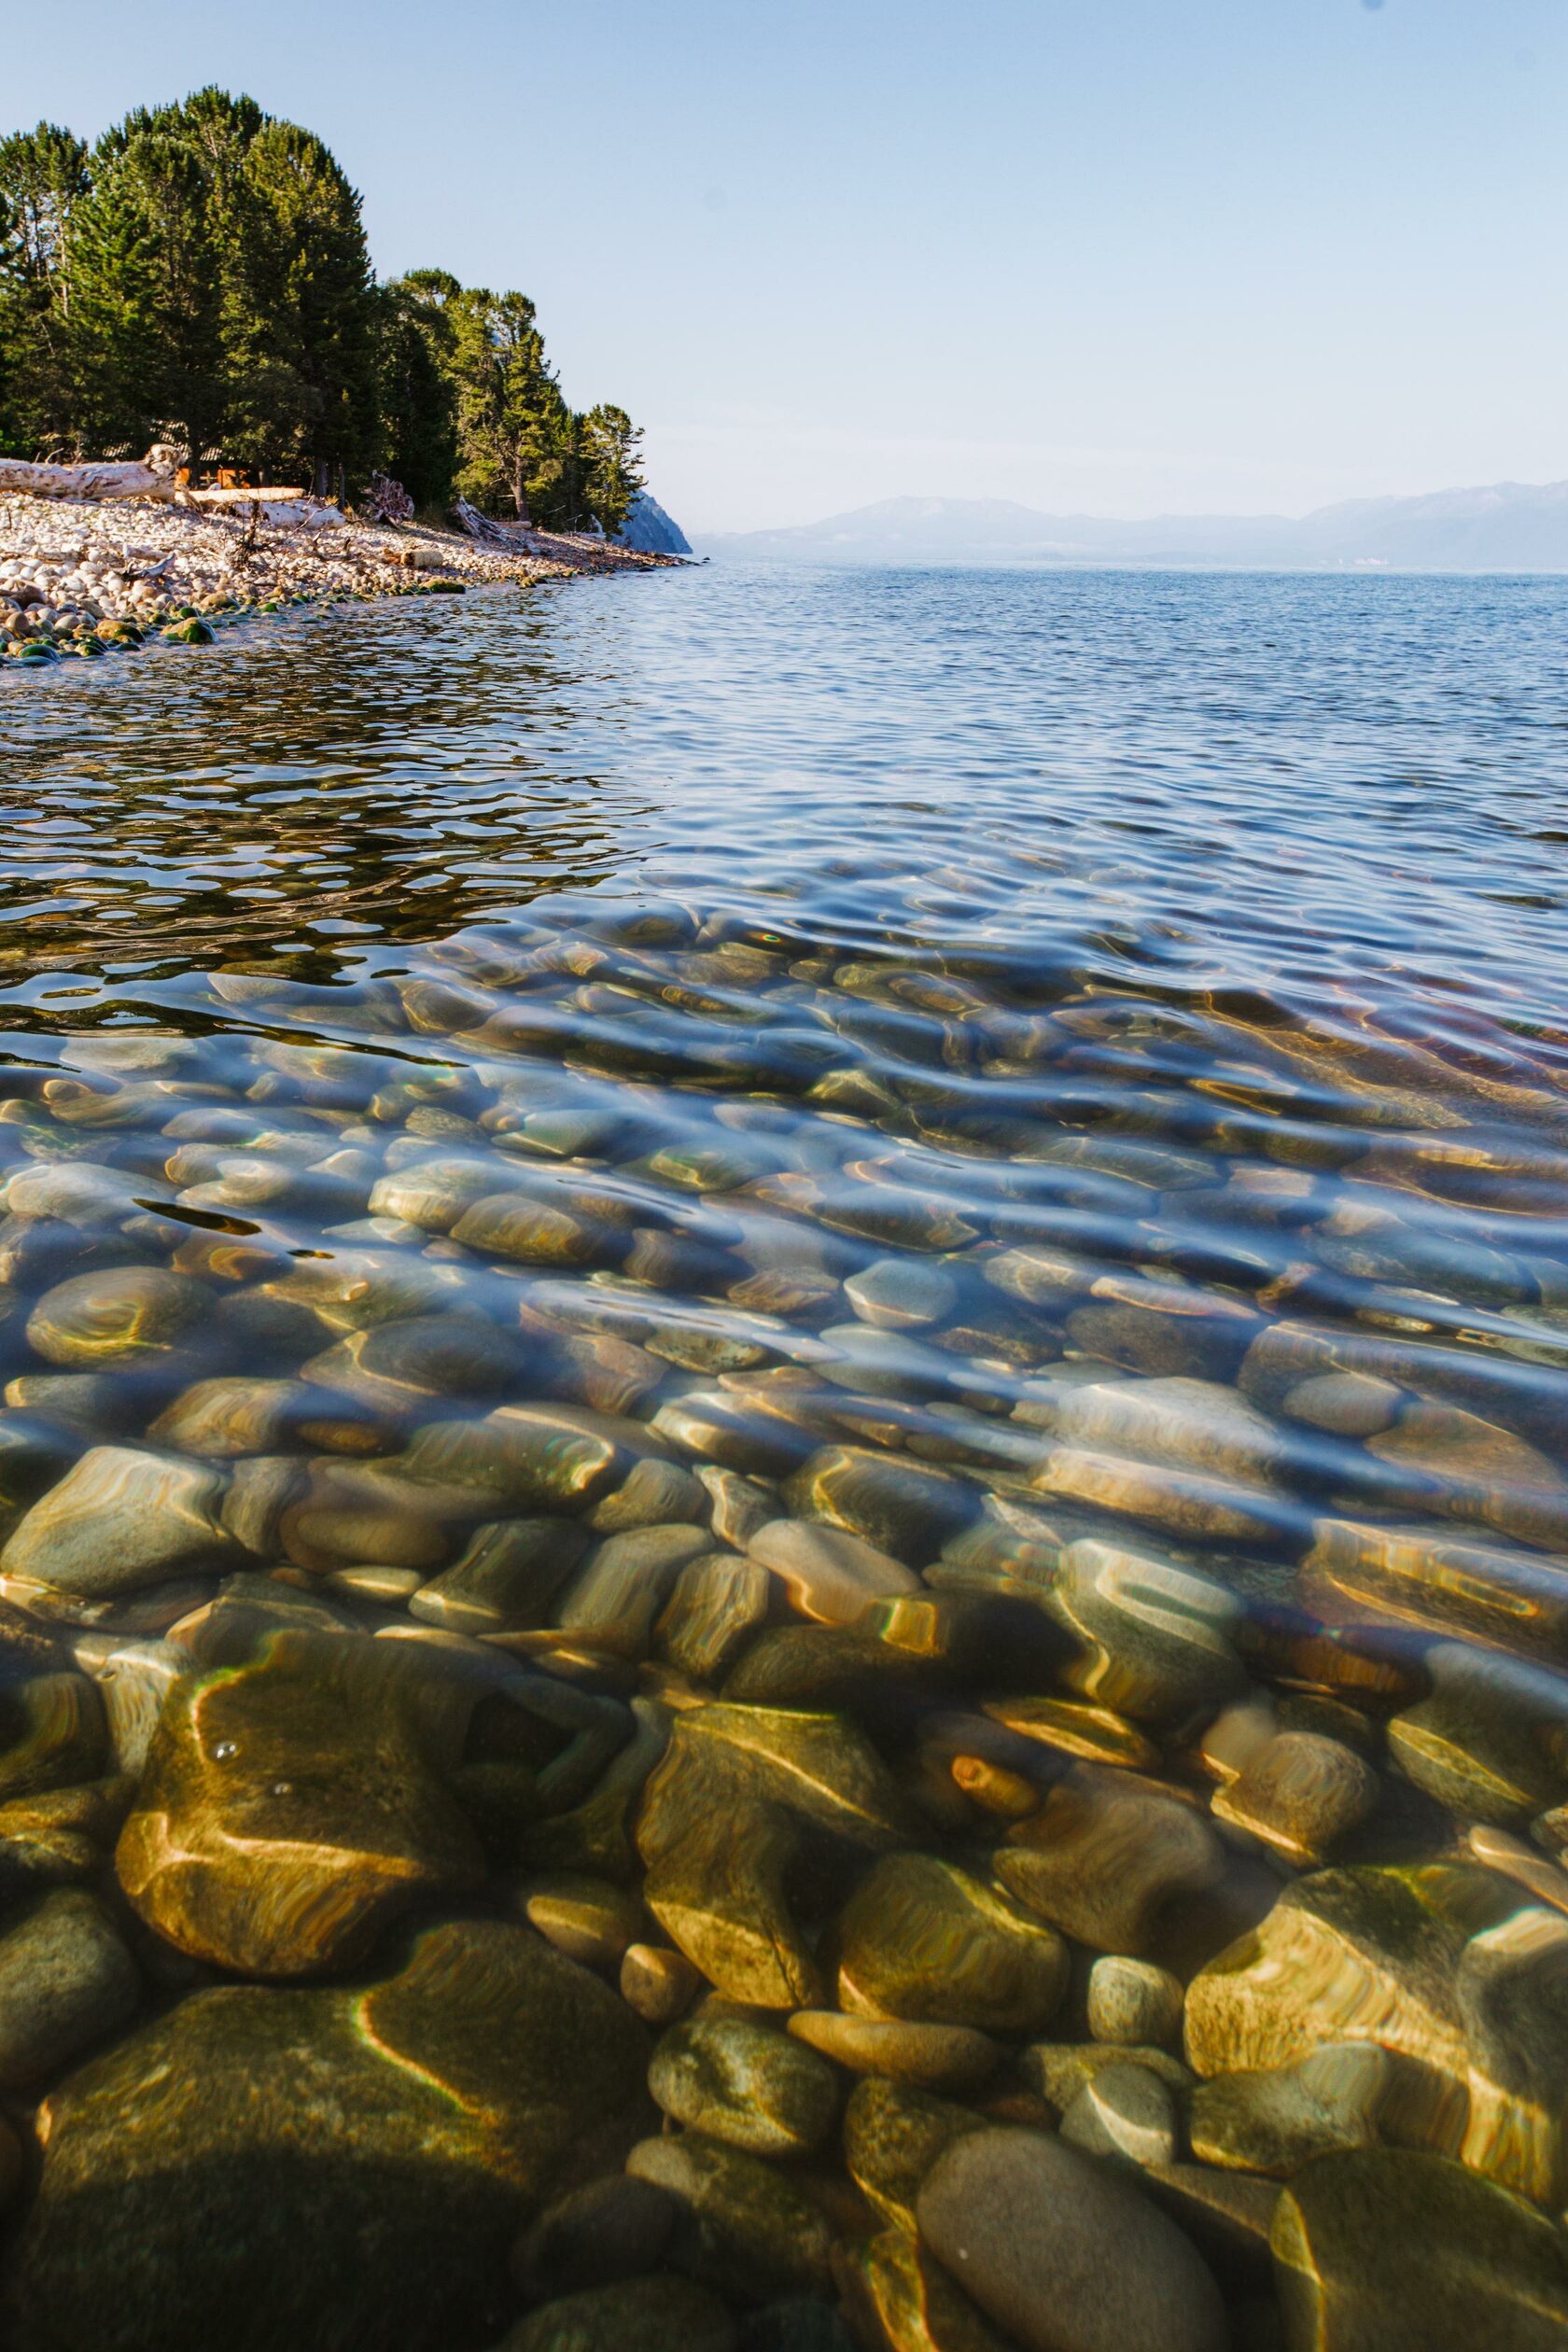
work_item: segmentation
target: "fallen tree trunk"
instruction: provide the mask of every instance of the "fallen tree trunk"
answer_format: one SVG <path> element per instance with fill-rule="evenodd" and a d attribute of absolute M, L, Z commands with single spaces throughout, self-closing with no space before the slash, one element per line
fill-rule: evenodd
<path fill-rule="evenodd" d="M 506 525 L 483 514 L 459 496 L 454 503 L 453 514 L 462 529 L 482 544 L 495 547 L 511 554 L 536 553 L 535 535 L 531 528 L 524 525 Z"/>
<path fill-rule="evenodd" d="M 175 489 L 173 469 L 165 470 L 146 460 L 125 462 L 97 461 L 77 465 L 49 465 L 0 457 L 0 493 L 20 493 L 41 497 L 100 501 L 142 498 L 172 503 Z"/>

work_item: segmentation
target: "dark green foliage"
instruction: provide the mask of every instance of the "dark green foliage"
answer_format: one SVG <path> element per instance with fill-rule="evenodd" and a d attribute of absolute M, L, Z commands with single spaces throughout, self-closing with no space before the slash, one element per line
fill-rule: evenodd
<path fill-rule="evenodd" d="M 457 462 L 456 403 L 449 363 L 450 329 L 444 313 L 444 290 L 458 291 L 456 282 L 434 272 L 392 282 L 380 290 L 379 346 L 384 469 L 406 488 L 418 509 L 439 506 L 451 497 Z"/>
<path fill-rule="evenodd" d="M 88 149 L 66 130 L 41 122 L 36 129 L 0 140 L 0 452 L 26 455 L 70 442 L 75 413 L 70 342 L 73 292 L 70 264 L 72 221 L 88 186 Z"/>
<path fill-rule="evenodd" d="M 465 288 L 444 273 L 424 270 L 378 287 L 370 268 L 357 196 L 323 144 L 310 132 L 266 115 L 252 100 L 208 88 L 176 105 L 133 112 L 90 152 L 68 133 L 49 125 L 0 142 L 0 451 L 139 449 L 168 428 L 200 458 L 210 449 L 276 480 L 357 490 L 377 465 L 403 483 L 420 507 L 441 506 L 457 491 L 483 509 L 562 529 L 597 519 L 613 534 L 637 487 L 636 431 L 619 408 L 572 413 L 546 359 L 532 303 L 520 293 Z"/>
<path fill-rule="evenodd" d="M 583 497 L 587 507 L 610 537 L 616 536 L 624 522 L 642 480 L 637 451 L 642 436 L 623 409 L 611 404 L 598 404 L 581 419 L 581 445 Z"/>

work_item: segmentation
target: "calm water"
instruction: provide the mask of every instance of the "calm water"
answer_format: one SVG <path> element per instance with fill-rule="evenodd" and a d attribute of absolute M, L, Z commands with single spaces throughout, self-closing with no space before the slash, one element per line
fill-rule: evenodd
<path fill-rule="evenodd" d="M 7 1737 L 0 1799 L 0 1980 L 36 1982 L 52 1935 L 85 1985 L 71 2026 L 0 2037 L 0 2084 L 24 2151 L 9 2286 L 26 2345 L 239 2343 L 493 2343 L 527 2306 L 603 2281 L 609 2235 L 501 2259 L 515 2228 L 568 2181 L 631 2174 L 677 2194 L 619 2325 L 766 2352 L 781 2301 L 840 2304 L 869 2344 L 969 2345 L 880 2115 L 923 2088 L 1000 2122 L 1189 2172 L 1155 2185 L 1215 2279 L 1242 2352 L 1302 2326 L 1290 2278 L 1345 2271 L 1332 2166 L 1428 2271 L 1470 2232 L 1512 2343 L 1557 2341 L 1568 2171 L 1568 585 L 1554 581 L 712 569 L 283 619 L 219 644 L 0 682 L 0 1533 Z M 496 2023 L 538 2008 L 521 1917 L 627 1999 L 565 1975 L 527 2081 L 493 2081 Z M 652 2086 L 683 2138 L 623 2115 L 643 2066 L 630 2014 L 687 2018 Z M 308 2163 L 273 2125 L 309 2045 Z M 1441 2232 L 1411 2149 L 1465 2167 Z M 821 2121 L 759 2134 L 772 2075 Z M 1269 2191 L 1220 2226 L 1195 2181 Z M 1316 2121 L 1225 2087 L 1264 2068 Z M 414 2114 L 433 2082 L 492 2136 Z M 766 2235 L 724 2166 L 782 2201 Z M 1142 2050 L 1101 2093 L 1083 2051 Z M 407 2095 L 361 2074 L 390 2048 Z M 218 2182 L 189 2217 L 168 2181 Z M 1529 2203 L 1470 2207 L 1489 2179 Z"/>

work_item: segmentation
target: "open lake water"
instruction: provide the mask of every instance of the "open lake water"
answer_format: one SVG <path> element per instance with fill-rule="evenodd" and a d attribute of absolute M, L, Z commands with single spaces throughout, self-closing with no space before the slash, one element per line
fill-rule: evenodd
<path fill-rule="evenodd" d="M 747 570 L 721 567 L 300 614 L 186 648 L 0 682 L 0 2152 L 9 2337 L 26 2352 L 337 2349 L 960 2352 L 1560 2343 L 1568 2319 L 1568 583 L 1536 580 Z"/>

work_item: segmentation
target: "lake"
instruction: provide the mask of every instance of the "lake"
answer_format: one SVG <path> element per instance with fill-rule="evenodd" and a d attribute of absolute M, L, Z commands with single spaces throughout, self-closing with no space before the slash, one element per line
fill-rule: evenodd
<path fill-rule="evenodd" d="M 144 2347 L 679 2352 L 1055 2352 L 1009 2265 L 1037 2210 L 1069 2232 L 1062 2342 L 1351 2352 L 1397 2339 L 1555 2345 L 1568 2322 L 1568 582 L 1541 579 L 753 569 L 715 566 L 549 588 L 297 612 L 189 648 L 0 682 L 0 2191 L 12 2209 L 0 2287 L 21 2352 Z M 1379 2248 L 1417 2244 L 1430 2309 L 1390 2301 Z"/>

